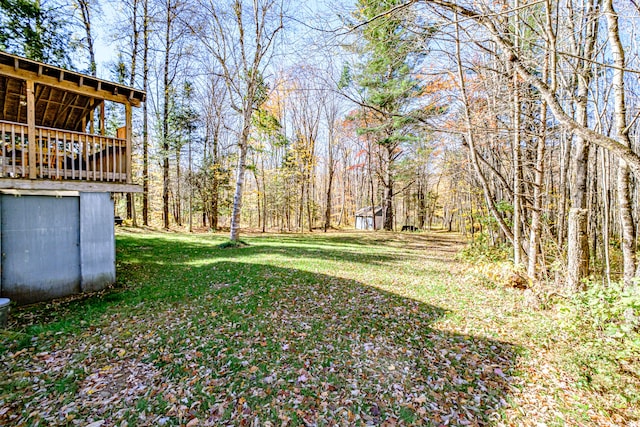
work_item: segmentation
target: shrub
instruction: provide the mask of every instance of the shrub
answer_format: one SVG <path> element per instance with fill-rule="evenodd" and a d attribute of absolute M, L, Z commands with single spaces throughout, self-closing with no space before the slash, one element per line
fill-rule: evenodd
<path fill-rule="evenodd" d="M 458 254 L 459 258 L 465 261 L 472 262 L 491 262 L 504 261 L 508 259 L 510 255 L 510 248 L 508 244 L 493 245 L 486 233 L 481 233 Z"/>
<path fill-rule="evenodd" d="M 576 340 L 571 345 L 574 350 L 571 354 L 572 363 L 575 368 L 574 374 L 578 383 L 585 387 L 611 397 L 608 403 L 611 407 L 638 407 L 640 400 L 637 391 L 640 386 L 640 349 L 640 294 L 627 291 L 619 284 L 608 286 L 596 283 L 589 283 L 586 291 L 579 293 L 573 298 L 567 299 L 559 309 L 566 315 L 562 316 L 564 326 Z"/>
<path fill-rule="evenodd" d="M 614 283 L 610 286 L 604 286 L 600 284 L 589 283 L 586 291 L 579 293 L 575 298 L 574 303 L 586 322 L 590 323 L 592 327 L 610 337 L 617 338 L 629 337 L 638 332 L 640 312 L 640 293 L 625 290 L 621 284 Z"/>

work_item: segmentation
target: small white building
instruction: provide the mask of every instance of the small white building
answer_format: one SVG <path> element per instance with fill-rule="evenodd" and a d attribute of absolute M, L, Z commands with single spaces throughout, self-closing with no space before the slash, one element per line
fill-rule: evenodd
<path fill-rule="evenodd" d="M 367 206 L 356 211 L 355 216 L 355 228 L 361 230 L 374 230 L 374 210 L 371 206 Z M 379 230 L 382 229 L 383 223 L 383 210 L 381 206 L 377 206 L 375 209 L 375 230 Z"/>

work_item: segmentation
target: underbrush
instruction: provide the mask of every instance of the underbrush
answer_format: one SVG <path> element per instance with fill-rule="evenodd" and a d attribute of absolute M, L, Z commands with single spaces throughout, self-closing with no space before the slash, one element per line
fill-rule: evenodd
<path fill-rule="evenodd" d="M 508 260 L 511 250 L 508 244 L 503 244 L 493 245 L 487 233 L 480 233 L 458 254 L 458 258 L 464 261 L 472 263 L 493 262 L 504 261 Z"/>
<path fill-rule="evenodd" d="M 613 417 L 618 415 L 628 419 L 640 420 L 640 292 L 625 291 L 620 283 L 614 283 L 608 286 L 595 282 L 588 283 L 585 291 L 572 295 L 563 295 L 557 283 L 532 283 L 509 259 L 509 250 L 504 246 L 492 247 L 484 236 L 475 240 L 459 253 L 458 257 L 469 265 L 465 277 L 469 284 L 483 286 L 489 289 L 504 287 L 512 287 L 532 290 L 522 293 L 528 310 L 535 310 L 550 319 L 558 327 L 547 330 L 539 330 L 533 325 L 527 325 L 538 338 L 549 343 L 550 357 L 570 378 L 579 388 L 593 394 L 591 404 Z M 536 299 L 536 305 L 528 304 L 527 297 Z"/>
<path fill-rule="evenodd" d="M 474 240 L 458 253 L 457 258 L 466 263 L 469 267 L 466 272 L 465 279 L 468 283 L 491 288 L 506 286 L 524 289 L 529 287 L 530 285 L 525 273 L 515 267 L 510 258 L 510 248 L 507 244 L 493 245 L 488 237 L 485 233 L 481 233 L 474 238 Z"/>
<path fill-rule="evenodd" d="M 589 283 L 586 291 L 580 293 L 558 305 L 562 328 L 569 332 L 573 342 L 567 343 L 572 349 L 563 358 L 568 364 L 574 377 L 580 386 L 607 396 L 606 404 L 611 411 L 630 409 L 636 418 L 640 418 L 640 360 L 640 294 L 626 291 L 617 283 L 607 287 L 601 284 Z"/>

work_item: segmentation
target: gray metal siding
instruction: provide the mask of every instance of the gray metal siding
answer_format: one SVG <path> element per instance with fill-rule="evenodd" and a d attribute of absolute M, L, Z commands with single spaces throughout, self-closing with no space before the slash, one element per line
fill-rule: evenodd
<path fill-rule="evenodd" d="M 80 193 L 80 235 L 82 288 L 83 292 L 99 290 L 115 282 L 115 243 L 113 211 L 114 207 L 109 193 Z"/>
<path fill-rule="evenodd" d="M 0 226 L 2 254 L 2 295 L 23 303 L 39 301 L 76 293 L 80 291 L 81 274 L 80 265 L 79 197 L 23 196 L 1 195 L 0 208 Z"/>

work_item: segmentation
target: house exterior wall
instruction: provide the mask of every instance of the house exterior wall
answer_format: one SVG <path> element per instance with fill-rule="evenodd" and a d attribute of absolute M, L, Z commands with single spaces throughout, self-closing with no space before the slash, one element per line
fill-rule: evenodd
<path fill-rule="evenodd" d="M 0 295 L 22 303 L 29 303 L 46 300 L 86 291 L 93 291 L 104 288 L 115 280 L 115 250 L 113 220 L 113 204 L 108 193 L 88 193 L 66 192 L 61 196 L 60 192 L 40 192 L 19 194 L 0 194 L 0 233 L 1 261 Z"/>
<path fill-rule="evenodd" d="M 31 302 L 58 297 L 78 292 L 80 288 L 79 241 L 79 202 L 77 197 L 24 196 L 2 195 L 0 219 L 2 226 L 1 232 L 2 250 L 2 296 L 22 302 Z"/>
<path fill-rule="evenodd" d="M 80 193 L 80 249 L 81 291 L 86 292 L 100 290 L 115 282 L 115 246 L 113 204 L 109 193 Z"/>

